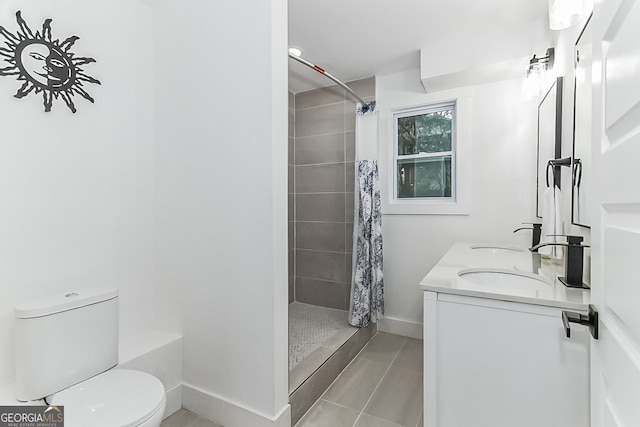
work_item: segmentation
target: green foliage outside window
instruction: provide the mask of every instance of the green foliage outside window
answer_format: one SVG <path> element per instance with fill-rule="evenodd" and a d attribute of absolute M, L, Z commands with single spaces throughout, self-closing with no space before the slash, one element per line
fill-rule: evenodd
<path fill-rule="evenodd" d="M 439 107 L 426 108 L 412 115 L 400 116 L 396 117 L 397 140 L 397 152 L 396 165 L 397 177 L 397 198 L 453 198 L 452 170 L 454 159 L 454 136 L 452 132 L 455 112 L 455 105 L 447 104 Z"/>
<path fill-rule="evenodd" d="M 399 161 L 398 168 L 398 198 L 442 198 L 451 197 L 451 156 L 440 156 L 424 159 L 418 159 L 403 161 Z"/>
<path fill-rule="evenodd" d="M 453 111 L 449 109 L 413 116 L 398 118 L 398 155 L 407 155 L 423 153 L 427 153 L 451 151 L 452 147 L 452 121 Z"/>

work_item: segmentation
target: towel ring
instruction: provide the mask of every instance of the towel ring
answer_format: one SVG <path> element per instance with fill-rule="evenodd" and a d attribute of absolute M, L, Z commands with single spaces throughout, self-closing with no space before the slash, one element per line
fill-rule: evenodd
<path fill-rule="evenodd" d="M 582 169 L 582 164 L 580 159 L 574 159 L 573 170 L 573 182 L 575 187 L 580 188 L 581 183 Z"/>
<path fill-rule="evenodd" d="M 560 171 L 560 166 L 571 166 L 573 162 L 569 156 L 565 158 L 557 159 L 552 159 L 548 161 L 546 171 L 546 181 L 547 187 L 550 187 L 549 178 L 549 168 L 552 167 L 553 173 L 553 182 L 554 186 L 559 186 L 560 184 L 557 179 L 556 171 Z"/>
<path fill-rule="evenodd" d="M 552 170 L 554 183 L 555 185 L 555 169 L 552 165 L 551 161 L 550 160 L 547 164 L 546 171 L 546 185 L 548 189 L 550 186 L 549 173 L 549 169 L 551 168 Z"/>

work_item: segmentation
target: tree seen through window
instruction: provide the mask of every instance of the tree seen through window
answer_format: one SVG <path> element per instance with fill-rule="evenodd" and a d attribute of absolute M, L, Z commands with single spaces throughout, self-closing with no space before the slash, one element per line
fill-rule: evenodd
<path fill-rule="evenodd" d="M 427 108 L 407 114 L 396 115 L 396 131 L 397 153 L 396 157 L 397 185 L 397 198 L 453 198 L 452 170 L 455 159 L 454 149 L 455 145 L 453 129 L 454 129 L 455 104 L 446 104 L 439 106 Z"/>

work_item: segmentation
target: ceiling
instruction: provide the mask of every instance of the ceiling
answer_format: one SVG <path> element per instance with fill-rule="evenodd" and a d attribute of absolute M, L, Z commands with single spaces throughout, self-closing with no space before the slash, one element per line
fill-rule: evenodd
<path fill-rule="evenodd" d="M 499 58 L 502 43 L 513 43 L 514 37 L 527 43 L 527 34 L 548 33 L 547 0 L 320 0 L 289 0 L 289 45 L 303 50 L 302 57 L 326 70 L 345 82 L 375 75 L 382 75 L 419 67 L 420 49 L 446 45 L 462 52 L 483 51 L 497 61 L 512 58 Z M 293 60 L 289 60 L 289 89 L 294 93 L 334 84 L 326 78 Z"/>

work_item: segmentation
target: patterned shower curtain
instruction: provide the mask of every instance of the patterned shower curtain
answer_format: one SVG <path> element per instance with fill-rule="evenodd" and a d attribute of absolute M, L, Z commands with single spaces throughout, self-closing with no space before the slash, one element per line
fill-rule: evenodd
<path fill-rule="evenodd" d="M 353 263 L 350 310 L 350 323 L 354 326 L 365 327 L 383 317 L 384 313 L 383 250 L 381 204 L 378 165 L 377 160 L 366 159 L 362 160 L 356 158 L 355 167 L 355 183 L 354 194 L 355 198 Z M 366 150 L 365 145 L 377 147 L 377 121 L 374 112 L 370 110 L 365 114 L 357 114 L 356 139 L 356 151 L 359 157 L 363 157 Z M 362 137 L 366 137 L 376 140 L 364 141 Z M 368 149 L 371 158 L 375 150 Z"/>

